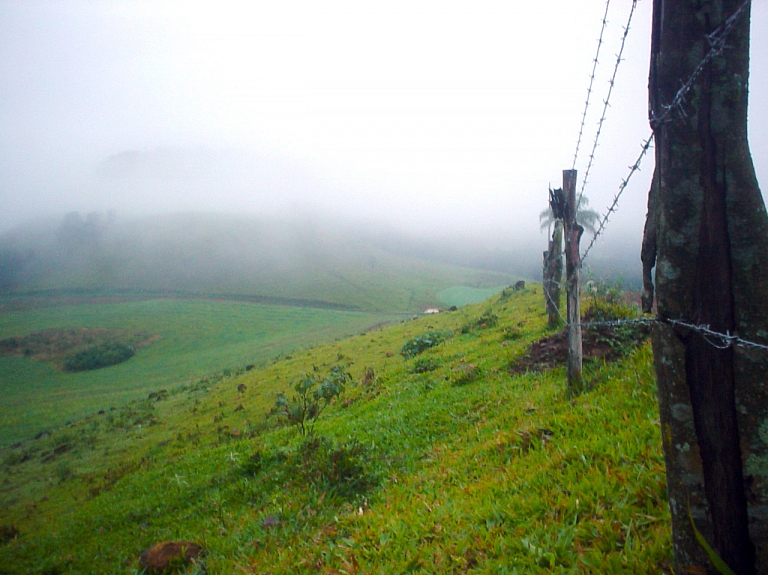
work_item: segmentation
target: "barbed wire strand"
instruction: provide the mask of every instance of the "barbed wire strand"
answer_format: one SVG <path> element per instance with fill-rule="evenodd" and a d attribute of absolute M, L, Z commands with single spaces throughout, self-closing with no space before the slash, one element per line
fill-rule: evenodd
<path fill-rule="evenodd" d="M 629 174 L 622 180 L 618 190 L 601 221 L 597 231 L 593 236 L 588 246 L 581 257 L 581 263 L 583 263 L 598 238 L 603 232 L 611 214 L 616 211 L 620 197 L 628 185 L 630 180 L 635 172 L 640 171 L 640 165 L 645 155 L 652 145 L 653 139 L 653 132 L 643 143 L 641 147 L 641 152 L 633 165 L 629 166 Z"/>
<path fill-rule="evenodd" d="M 699 325 L 684 321 L 666 318 L 636 318 L 632 319 L 596 321 L 579 323 L 583 327 L 620 327 L 626 325 L 640 325 L 667 324 L 678 327 L 682 327 L 701 334 L 708 343 L 718 349 L 726 349 L 733 346 L 738 346 L 768 351 L 768 345 L 758 343 L 743 339 L 737 335 L 729 332 L 723 333 L 712 330 L 709 325 Z M 719 343 L 712 341 L 716 339 Z"/>
<path fill-rule="evenodd" d="M 664 105 L 664 111 L 660 116 L 652 118 L 651 124 L 655 127 L 660 123 L 666 121 L 673 111 L 678 110 L 682 113 L 686 95 L 693 87 L 695 81 L 707 64 L 714 58 L 722 53 L 726 46 L 726 40 L 739 18 L 750 4 L 752 0 L 745 0 L 735 12 L 720 26 L 707 36 L 710 49 L 675 95 L 670 105 Z M 640 163 L 653 142 L 653 133 L 643 142 L 641 152 L 635 163 L 631 166 L 628 176 L 622 180 L 617 193 L 602 220 L 598 229 L 584 253 L 581 259 L 582 263 L 604 229 L 610 215 L 616 211 L 618 205 L 618 201 L 632 176 L 639 168 Z"/>
<path fill-rule="evenodd" d="M 736 345 L 743 347 L 748 347 L 757 349 L 768 350 L 768 345 L 761 344 L 743 339 L 736 335 L 728 332 L 724 333 L 714 331 L 707 325 L 696 325 L 680 320 L 668 319 L 658 320 L 675 326 L 681 326 L 699 333 L 705 336 L 706 341 L 712 345 L 721 349 L 725 349 L 731 346 Z M 714 344 L 711 340 L 706 338 L 715 338 L 723 342 L 720 346 Z"/>
<path fill-rule="evenodd" d="M 567 326 L 569 325 L 568 321 L 562 314 L 560 310 L 560 305 L 555 303 L 546 285 L 543 285 L 543 291 L 549 302 L 556 311 L 561 321 Z M 561 283 L 554 280 L 549 280 L 550 285 L 556 285 L 562 289 L 564 287 Z"/>
<path fill-rule="evenodd" d="M 607 0 L 600 33 L 596 51 L 593 61 L 593 65 L 586 97 L 585 106 L 582 117 L 573 160 L 572 169 L 575 169 L 578 156 L 587 114 L 589 108 L 593 85 L 595 79 L 597 64 L 598 66 L 600 52 L 603 42 L 603 37 L 607 22 L 607 17 L 610 4 L 610 0 Z"/>
<path fill-rule="evenodd" d="M 676 93 L 671 103 L 667 105 L 663 105 L 664 111 L 660 116 L 652 118 L 652 125 L 654 126 L 667 120 L 669 115 L 676 109 L 682 109 L 685 97 L 693 87 L 695 81 L 701 73 L 706 65 L 715 57 L 722 54 L 726 46 L 726 40 L 739 18 L 744 12 L 750 4 L 752 0 L 745 0 L 740 6 L 724 23 L 706 37 L 710 45 L 710 49 L 691 74 L 687 80 Z"/>
<path fill-rule="evenodd" d="M 580 206 L 588 180 L 589 174 L 593 165 L 596 151 L 604 122 L 606 118 L 610 100 L 617 76 L 618 70 L 623 59 L 622 57 L 626 42 L 637 3 L 637 0 L 633 0 L 627 21 L 622 37 L 619 50 L 614 67 L 613 73 L 609 82 L 609 87 L 607 95 L 604 101 L 604 105 L 595 136 L 587 165 L 582 182 L 582 185 L 578 195 L 576 206 Z"/>

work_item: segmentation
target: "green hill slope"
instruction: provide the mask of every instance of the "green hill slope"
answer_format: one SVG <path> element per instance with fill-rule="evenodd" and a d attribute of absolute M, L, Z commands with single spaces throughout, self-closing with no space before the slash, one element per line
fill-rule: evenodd
<path fill-rule="evenodd" d="M 255 304 L 229 301 L 158 299 L 121 302 L 79 300 L 74 302 L 57 298 L 37 298 L 31 302 L 31 308 L 0 313 L 0 342 L 51 329 L 116 329 L 149 334 L 153 343 L 140 349 L 130 360 L 107 368 L 72 373 L 57 368 L 55 362 L 38 360 L 25 354 L 4 355 L 0 346 L 0 446 L 5 446 L 76 418 L 144 397 L 152 391 L 173 387 L 225 369 L 235 369 L 248 364 L 262 364 L 279 355 L 360 332 L 374 325 L 401 317 L 390 314 Z"/>
<path fill-rule="evenodd" d="M 563 369 L 513 375 L 509 369 L 546 330 L 539 287 L 502 295 L 452 313 L 424 317 L 301 352 L 266 367 L 231 376 L 207 378 L 102 415 L 95 415 L 2 452 L 6 477 L 1 487 L 0 564 L 6 573 L 137 573 L 140 552 L 161 540 L 192 540 L 208 550 L 202 561 L 186 566 L 187 573 L 628 573 L 658 573 L 668 570 L 671 551 L 651 356 L 647 343 L 614 362 L 596 361 L 584 366 L 592 390 L 572 399 L 565 391 Z M 268 416 L 281 392 L 290 402 L 296 381 L 322 380 L 346 371 L 351 377 L 343 394 L 320 415 L 311 437 L 303 437 L 280 417 Z M 431 343 L 437 344 L 406 361 L 399 350 L 417 351 Z"/>
<path fill-rule="evenodd" d="M 453 286 L 485 288 L 507 285 L 514 279 L 507 274 L 452 265 L 386 250 L 366 236 L 330 222 L 285 221 L 211 214 L 183 214 L 138 218 L 119 223 L 93 213 L 84 219 L 72 213 L 64 221 L 18 230 L 0 238 L 0 294 L 85 290 L 162 293 L 180 296 L 253 297 L 265 302 L 384 311 L 416 311 L 443 304 L 437 293 Z"/>

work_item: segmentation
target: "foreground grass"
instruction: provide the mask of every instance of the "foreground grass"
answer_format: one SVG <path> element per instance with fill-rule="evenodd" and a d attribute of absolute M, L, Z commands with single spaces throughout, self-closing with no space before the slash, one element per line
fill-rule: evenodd
<path fill-rule="evenodd" d="M 393 315 L 218 301 L 156 300 L 123 303 L 61 305 L 33 310 L 0 313 L 0 339 L 23 335 L 44 329 L 71 327 L 105 328 L 146 332 L 158 336 L 158 341 L 143 349 L 127 362 L 104 369 L 77 373 L 68 373 L 55 369 L 53 365 L 24 357 L 0 357 L 0 445 L 7 445 L 73 419 L 144 397 L 150 392 L 203 377 L 213 372 L 267 361 L 275 356 L 359 332 L 375 324 L 393 319 Z"/>
<path fill-rule="evenodd" d="M 0 548 L 0 563 L 8 573 L 135 573 L 140 550 L 164 539 L 193 539 L 209 549 L 205 563 L 188 569 L 213 573 L 657 573 L 665 569 L 671 554 L 651 357 L 647 344 L 616 363 L 588 365 L 584 371 L 593 389 L 574 399 L 566 395 L 562 369 L 510 377 L 506 367 L 546 330 L 536 289 L 510 294 L 448 314 L 423 318 L 312 349 L 261 369 L 204 379 L 100 416 L 94 416 L 3 453 L 7 478 L 2 490 L 2 527 L 19 531 Z M 316 434 L 322 441 L 309 441 L 265 416 L 279 393 L 303 373 L 323 374 L 338 364 L 358 381 L 317 424 Z M 445 342 L 406 362 L 397 352 L 407 340 L 427 332 L 453 333 Z M 477 320 L 496 316 L 499 324 Z"/>

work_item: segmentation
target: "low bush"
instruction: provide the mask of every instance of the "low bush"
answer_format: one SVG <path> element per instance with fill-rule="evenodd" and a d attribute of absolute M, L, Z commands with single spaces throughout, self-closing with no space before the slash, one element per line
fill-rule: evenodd
<path fill-rule="evenodd" d="M 422 357 L 415 359 L 411 368 L 411 372 L 416 374 L 420 374 L 430 372 L 435 370 L 439 367 L 439 363 L 433 358 L 425 357 Z"/>
<path fill-rule="evenodd" d="M 64 358 L 63 369 L 68 372 L 77 372 L 98 369 L 118 364 L 128 360 L 136 354 L 134 348 L 118 342 L 105 342 L 78 352 L 76 352 Z"/>
<path fill-rule="evenodd" d="M 643 323 L 621 323 L 625 320 L 636 319 L 637 314 L 635 309 L 612 300 L 595 298 L 587 307 L 582 320 L 586 325 L 584 329 L 584 338 L 607 344 L 612 351 L 614 356 L 622 356 L 634 349 L 650 335 L 650 326 Z"/>
<path fill-rule="evenodd" d="M 408 360 L 441 343 L 453 335 L 449 332 L 441 331 L 430 331 L 423 334 L 416 336 L 405 343 L 400 352 L 404 359 Z"/>

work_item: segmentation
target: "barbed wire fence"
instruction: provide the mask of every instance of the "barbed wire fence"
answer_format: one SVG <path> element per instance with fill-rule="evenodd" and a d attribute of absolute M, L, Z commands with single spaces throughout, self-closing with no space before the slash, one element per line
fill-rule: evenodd
<path fill-rule="evenodd" d="M 719 27 L 705 38 L 710 48 L 694 70 L 678 90 L 670 103 L 662 106 L 664 110 L 662 114 L 651 117 L 651 134 L 641 143 L 641 150 L 635 162 L 628 167 L 629 171 L 622 180 L 595 233 L 580 259 L 580 266 L 584 262 L 597 240 L 604 232 L 610 216 L 616 212 L 620 200 L 634 174 L 640 170 L 641 163 L 654 142 L 654 129 L 664 122 L 671 121 L 674 113 L 686 117 L 685 105 L 687 96 L 694 86 L 696 80 L 708 64 L 715 58 L 722 55 L 727 46 L 727 38 L 739 19 L 749 7 L 751 0 L 744 0 L 737 10 Z M 600 327 L 619 327 L 629 325 L 665 325 L 698 333 L 712 346 L 719 349 L 738 347 L 753 350 L 768 351 L 768 345 L 744 339 L 736 333 L 723 333 L 711 329 L 709 325 L 698 324 L 681 318 L 641 317 L 641 318 L 598 321 L 579 321 L 578 325 L 583 328 Z M 581 188 L 576 205 L 580 203 L 588 182 L 588 176 L 594 162 L 594 157 L 614 86 L 637 0 L 633 0 L 627 23 L 623 30 L 620 48 L 609 85 L 609 89 L 598 125 Z M 586 102 L 578 135 L 573 165 L 575 167 L 582 138 L 600 51 L 607 22 L 609 0 L 606 6 L 589 84 Z M 560 305 L 554 305 L 560 319 L 567 328 L 572 327 L 560 311 Z M 545 295 L 552 304 L 552 297 L 545 288 Z M 562 288 L 562 283 L 553 282 Z"/>
<path fill-rule="evenodd" d="M 581 327 L 619 327 L 627 325 L 656 325 L 665 324 L 674 327 L 682 328 L 701 334 L 710 345 L 719 349 L 726 349 L 730 347 L 738 347 L 768 351 L 768 345 L 763 344 L 743 339 L 734 333 L 723 333 L 712 330 L 709 325 L 694 324 L 680 320 L 665 318 L 652 318 L 640 318 L 620 320 L 613 320 L 586 322 L 581 322 Z"/>
<path fill-rule="evenodd" d="M 603 102 L 603 109 L 598 124 L 588 162 L 577 199 L 576 206 L 580 206 L 593 163 L 599 140 L 605 120 L 607 115 L 607 111 L 610 105 L 610 101 L 620 65 L 623 60 L 623 54 L 631 24 L 637 4 L 637 0 L 633 0 L 626 24 L 624 27 L 619 50 L 617 55 L 612 75 L 608 83 L 609 87 L 606 97 Z"/>
<path fill-rule="evenodd" d="M 664 122 L 669 121 L 673 111 L 685 116 L 684 106 L 686 97 L 693 87 L 695 81 L 708 63 L 716 57 L 722 54 L 726 47 L 726 40 L 739 18 L 750 4 L 751 0 L 745 0 L 738 9 L 727 19 L 725 23 L 707 36 L 710 49 L 675 95 L 669 105 L 663 105 L 664 111 L 660 116 L 651 118 L 651 123 L 653 128 Z M 640 170 L 640 164 L 653 142 L 653 130 L 641 146 L 641 152 L 634 164 L 629 167 L 630 170 L 627 177 L 623 179 L 613 200 L 600 222 L 598 229 L 581 258 L 583 263 L 597 239 L 603 232 L 610 216 L 616 211 L 620 197 L 626 188 L 633 174 Z"/>
<path fill-rule="evenodd" d="M 604 14 L 602 20 L 602 24 L 592 68 L 589 84 L 587 91 L 587 95 L 581 121 L 571 170 L 575 169 L 586 120 L 587 114 L 590 104 L 591 96 L 601 49 L 603 42 L 603 36 L 608 22 L 607 18 L 611 0 L 607 0 Z"/>

